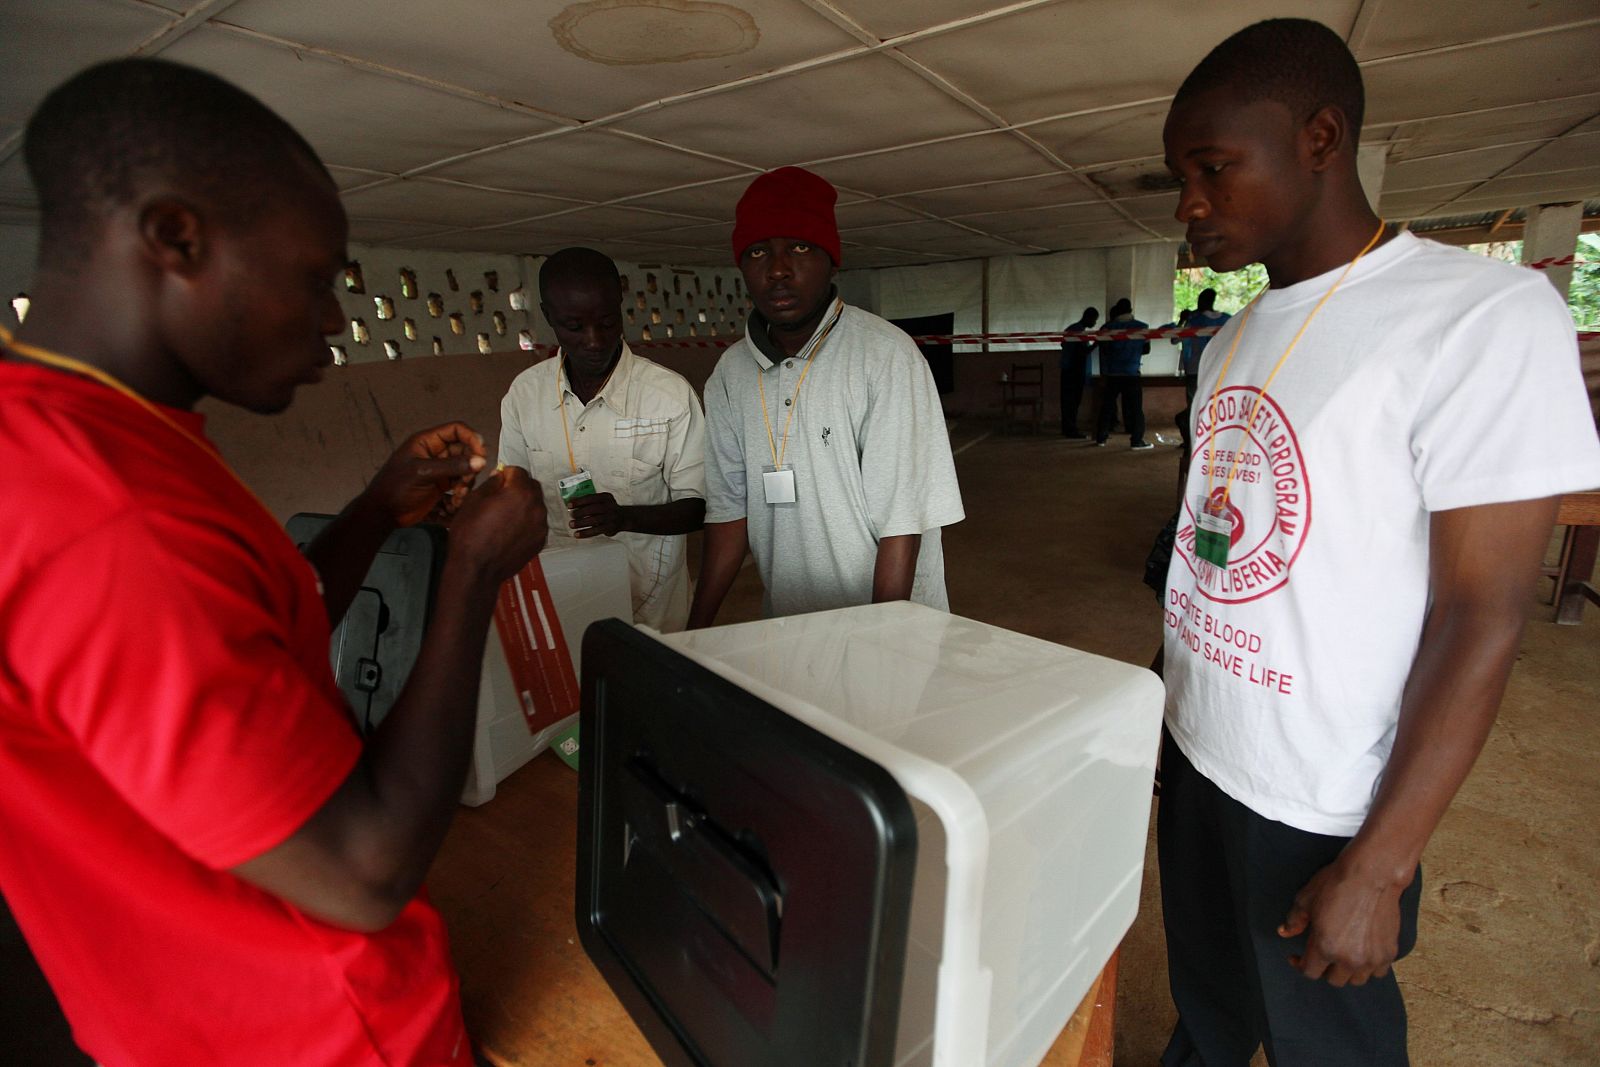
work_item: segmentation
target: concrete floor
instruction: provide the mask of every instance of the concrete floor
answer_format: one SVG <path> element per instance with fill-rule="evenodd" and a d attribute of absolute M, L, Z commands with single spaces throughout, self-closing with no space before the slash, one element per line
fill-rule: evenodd
<path fill-rule="evenodd" d="M 1396 969 L 1410 1006 L 1412 1062 L 1429 1067 L 1551 1067 L 1600 1063 L 1600 845 L 1592 822 L 1600 808 L 1600 613 L 1591 608 L 1581 626 L 1556 627 L 1549 607 L 1531 600 L 1528 630 L 1501 717 L 1483 757 L 1427 851 L 1419 947 Z M 1139 665 L 1150 662 L 1161 633 L 1155 597 L 1139 580 L 1149 543 L 1175 505 L 1176 448 L 1131 453 L 1123 436 L 1104 450 L 1052 436 L 1003 437 L 987 422 L 961 421 L 952 430 L 968 519 L 945 533 L 949 592 L 954 612 Z M 1153 841 L 1141 911 L 1124 944 L 1117 1004 L 1117 1062 L 1153 1067 L 1175 1016 L 1168 1000 Z M 13 934 L 1 937 L 0 990 L 0 1063 L 75 1063 L 48 1022 L 48 996 L 19 979 Z M 746 567 L 719 621 L 732 622 L 759 616 L 760 586 L 753 567 Z"/>

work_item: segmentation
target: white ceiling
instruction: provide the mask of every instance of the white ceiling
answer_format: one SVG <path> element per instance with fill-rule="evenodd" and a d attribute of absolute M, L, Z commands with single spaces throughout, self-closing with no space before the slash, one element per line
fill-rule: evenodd
<path fill-rule="evenodd" d="M 17 151 L 22 122 L 48 89 L 87 63 L 119 55 L 156 54 L 216 71 L 260 96 L 309 137 L 343 188 L 355 240 L 411 247 L 535 253 L 582 241 L 634 262 L 725 264 L 733 204 L 752 174 L 780 164 L 805 164 L 840 186 L 846 266 L 874 266 L 1181 238 L 1161 157 L 1160 128 L 1171 93 L 1209 47 L 1237 28 L 1271 14 L 1315 16 L 1348 38 L 1369 87 L 1365 142 L 1391 145 L 1380 211 L 1394 220 L 1495 211 L 1537 203 L 1600 198 L 1600 13 L 1593 0 L 1317 0 L 1272 5 L 1256 0 L 738 0 L 735 4 L 680 0 L 389 0 L 373 4 L 341 0 L 0 0 L 0 220 L 31 217 L 33 201 Z"/>

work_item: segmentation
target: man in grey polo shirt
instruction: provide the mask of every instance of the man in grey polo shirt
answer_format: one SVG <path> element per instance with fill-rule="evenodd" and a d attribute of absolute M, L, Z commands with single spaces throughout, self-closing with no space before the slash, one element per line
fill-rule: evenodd
<path fill-rule="evenodd" d="M 837 193 L 824 179 L 798 168 L 786 167 L 761 176 L 747 189 L 736 210 L 733 250 L 754 304 L 744 338 L 726 351 L 705 387 L 707 507 L 704 556 L 688 627 L 710 626 L 748 551 L 753 553 L 765 587 L 764 612 L 773 617 L 904 598 L 947 610 L 940 528 L 964 518 L 942 407 L 927 363 L 907 336 L 886 321 L 841 302 L 833 284 L 841 255 L 833 207 Z"/>

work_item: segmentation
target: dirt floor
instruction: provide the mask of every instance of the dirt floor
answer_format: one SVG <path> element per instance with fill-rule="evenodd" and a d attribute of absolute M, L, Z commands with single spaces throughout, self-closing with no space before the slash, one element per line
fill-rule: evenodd
<path fill-rule="evenodd" d="M 1422 1067 L 1600 1065 L 1600 842 L 1593 822 L 1600 807 L 1600 612 L 1592 607 L 1580 626 L 1557 627 L 1550 606 L 1530 600 L 1530 622 L 1502 714 L 1481 760 L 1424 857 L 1425 885 L 1417 950 L 1396 968 L 1410 1008 L 1412 1061 Z M 1102 449 L 1052 436 L 1001 437 L 992 423 L 966 421 L 951 430 L 968 518 L 945 533 L 950 598 L 954 612 L 1132 663 L 1147 664 L 1159 645 L 1157 597 L 1139 581 L 1150 541 L 1176 505 L 1176 449 L 1168 443 L 1149 452 L 1131 453 L 1123 436 Z M 1153 1067 L 1175 1017 L 1167 994 L 1153 838 L 1141 911 L 1124 944 L 1117 1004 L 1117 1063 Z M 26 979 L 15 934 L 0 926 L 0 1063 L 74 1063 L 51 1022 L 48 994 Z M 746 567 L 719 621 L 732 622 L 759 616 L 760 586 L 753 566 Z"/>

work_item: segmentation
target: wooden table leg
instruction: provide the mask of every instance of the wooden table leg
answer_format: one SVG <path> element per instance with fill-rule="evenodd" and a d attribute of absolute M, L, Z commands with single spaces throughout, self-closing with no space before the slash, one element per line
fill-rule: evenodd
<path fill-rule="evenodd" d="M 1557 578 L 1557 619 L 1558 624 L 1575 625 L 1580 622 L 1586 601 L 1593 600 L 1600 604 L 1600 594 L 1590 582 L 1600 550 L 1600 526 L 1572 527 L 1570 542 L 1563 553 L 1562 572 Z"/>

